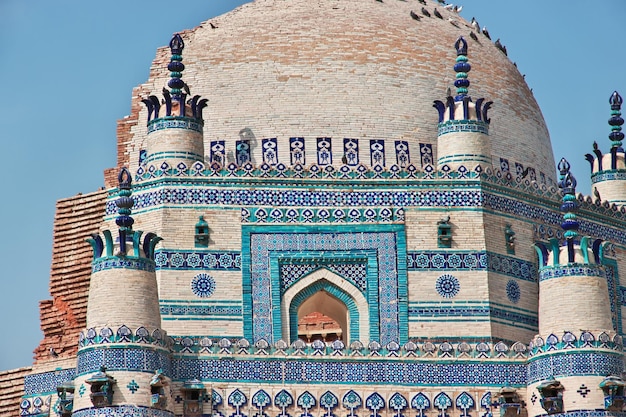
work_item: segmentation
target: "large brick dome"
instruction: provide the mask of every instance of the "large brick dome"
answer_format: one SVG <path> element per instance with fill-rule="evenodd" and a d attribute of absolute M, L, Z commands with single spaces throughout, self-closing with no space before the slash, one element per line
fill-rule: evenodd
<path fill-rule="evenodd" d="M 444 100 L 449 87 L 454 91 L 455 40 L 462 35 L 468 42 L 468 57 L 471 65 L 469 93 L 474 100 L 481 97 L 494 101 L 491 117 L 490 133 L 493 164 L 498 168 L 501 158 L 507 159 L 513 172 L 516 162 L 545 173 L 548 180 L 554 180 L 555 166 L 548 133 L 542 114 L 530 90 L 512 62 L 487 38 L 480 33 L 477 41 L 470 37 L 471 25 L 457 14 L 430 0 L 426 8 L 432 14 L 437 7 L 444 19 L 424 17 L 416 22 L 409 13 L 413 10 L 422 16 L 420 3 L 394 0 L 257 0 L 181 34 L 185 41 L 183 78 L 191 88 L 191 92 L 210 99 L 205 113 L 205 152 L 208 157 L 211 141 L 224 140 L 227 155 L 234 153 L 235 143 L 242 134 L 259 142 L 252 153 L 255 165 L 261 162 L 261 138 L 278 138 L 279 161 L 289 164 L 289 137 L 302 137 L 313 142 L 317 136 L 334 138 L 333 153 L 341 152 L 343 138 L 404 140 L 410 143 L 411 162 L 419 167 L 420 143 L 436 144 L 438 115 L 432 104 L 434 99 Z M 138 95 L 159 94 L 168 79 L 169 47 L 158 50 L 149 81 L 137 91 Z M 136 167 L 137 155 L 145 137 L 145 108 L 139 116 L 136 110 L 131 118 L 140 120 L 130 131 L 132 140 L 125 152 L 131 157 L 131 165 Z M 387 147 L 388 166 L 395 162 L 392 145 Z M 367 148 L 362 145 L 363 161 L 370 159 Z M 341 157 L 334 157 L 334 164 L 341 164 Z M 312 151 L 315 145 L 311 142 L 306 148 Z M 307 156 L 307 165 L 316 161 Z"/>

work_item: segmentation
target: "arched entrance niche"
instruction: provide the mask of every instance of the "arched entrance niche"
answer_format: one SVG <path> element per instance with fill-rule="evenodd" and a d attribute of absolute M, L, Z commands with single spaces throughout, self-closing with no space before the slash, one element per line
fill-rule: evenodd
<path fill-rule="evenodd" d="M 352 284 L 328 269 L 321 268 L 303 277 L 283 294 L 281 305 L 283 339 L 292 342 L 298 338 L 298 316 L 303 317 L 309 313 L 317 311 L 337 321 L 342 329 L 344 343 L 347 345 L 354 340 L 369 340 L 369 311 L 367 301 L 359 289 Z"/>

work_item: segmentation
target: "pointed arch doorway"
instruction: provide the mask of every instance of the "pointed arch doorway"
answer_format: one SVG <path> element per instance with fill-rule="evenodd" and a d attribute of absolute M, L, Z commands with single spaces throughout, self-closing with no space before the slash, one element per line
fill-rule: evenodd
<path fill-rule="evenodd" d="M 337 274 L 325 268 L 321 268 L 303 277 L 283 294 L 281 302 L 282 330 L 284 340 L 295 341 L 298 337 L 298 324 L 300 319 L 314 312 L 320 313 L 333 319 L 339 326 L 341 330 L 341 339 L 347 347 L 353 340 L 369 340 L 369 313 L 367 300 L 358 288 Z"/>

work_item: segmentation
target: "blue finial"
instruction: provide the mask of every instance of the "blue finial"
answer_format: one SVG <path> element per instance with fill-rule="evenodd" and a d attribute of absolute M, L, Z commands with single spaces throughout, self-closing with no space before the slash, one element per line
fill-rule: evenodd
<path fill-rule="evenodd" d="M 456 62 L 453 69 L 457 72 L 454 84 L 457 89 L 457 94 L 455 97 L 455 101 L 462 101 L 468 94 L 468 88 L 470 84 L 467 73 L 471 70 L 471 66 L 468 62 L 467 53 L 467 43 L 461 35 L 455 43 L 455 47 L 457 54 Z"/>
<path fill-rule="evenodd" d="M 134 221 L 132 217 L 130 217 L 132 206 L 133 208 L 134 203 L 133 199 L 130 197 L 132 193 L 131 188 L 131 183 L 132 181 L 130 173 L 126 168 L 122 168 L 118 176 L 119 189 L 118 198 L 115 202 L 118 208 L 118 216 L 115 223 L 120 227 L 120 230 L 131 231 Z"/>
<path fill-rule="evenodd" d="M 609 134 L 609 138 L 612 142 L 612 148 L 621 148 L 622 142 L 621 142 L 624 138 L 624 133 L 621 132 L 624 120 L 621 116 L 621 106 L 623 101 L 622 98 L 616 90 L 611 96 L 609 101 L 611 105 L 611 117 L 608 122 L 611 127 L 611 133 Z"/>
<path fill-rule="evenodd" d="M 564 235 L 568 241 L 574 239 L 578 234 L 579 223 L 576 218 L 577 217 L 575 213 L 578 209 L 578 205 L 575 194 L 576 180 L 570 171 L 570 165 L 565 158 L 562 158 L 558 165 L 560 176 L 558 185 L 564 198 L 562 198 L 561 211 L 564 213 L 563 218 L 564 219 L 561 225 L 565 232 Z"/>
<path fill-rule="evenodd" d="M 168 65 L 168 69 L 170 72 L 171 79 L 169 80 L 168 85 L 171 89 L 171 95 L 177 98 L 182 94 L 182 89 L 185 84 L 182 80 L 182 71 L 186 68 L 182 62 L 182 52 L 184 48 L 184 43 L 182 38 L 179 34 L 175 34 L 170 42 L 171 56 L 170 62 Z"/>

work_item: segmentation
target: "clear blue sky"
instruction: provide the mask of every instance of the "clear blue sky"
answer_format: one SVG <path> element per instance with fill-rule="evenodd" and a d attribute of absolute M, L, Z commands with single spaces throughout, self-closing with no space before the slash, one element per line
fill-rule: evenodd
<path fill-rule="evenodd" d="M 103 185 L 103 170 L 116 164 L 116 121 L 129 113 L 132 87 L 146 81 L 157 47 L 166 45 L 174 32 L 194 27 L 203 21 L 246 2 L 241 0 L 167 2 L 162 0 L 89 2 L 76 0 L 0 0 L 0 75 L 4 99 L 0 101 L 0 143 L 5 175 L 1 188 L 5 203 L 0 206 L 0 217 L 3 223 L 0 245 L 0 370 L 28 366 L 32 361 L 32 353 L 42 336 L 39 326 L 38 301 L 49 298 L 48 282 L 52 249 L 52 226 L 56 199 L 94 191 Z M 556 159 L 565 156 L 572 164 L 572 169 L 579 182 L 578 191 L 589 194 L 589 167 L 583 157 L 595 139 L 604 151 L 608 150 L 609 95 L 616 89 L 626 97 L 626 57 L 623 51 L 625 40 L 626 2 L 622 0 L 580 1 L 494 1 L 464 0 L 462 16 L 469 20 L 475 15 L 481 25 L 487 25 L 493 39 L 500 38 L 535 94 L 548 125 Z"/>

